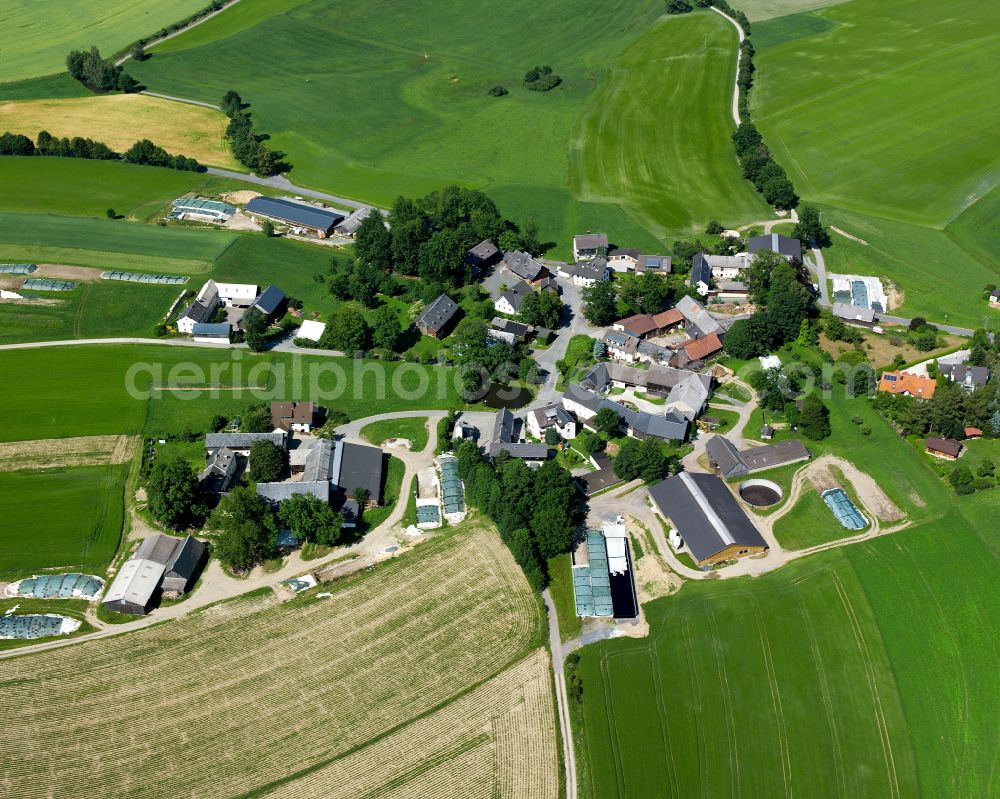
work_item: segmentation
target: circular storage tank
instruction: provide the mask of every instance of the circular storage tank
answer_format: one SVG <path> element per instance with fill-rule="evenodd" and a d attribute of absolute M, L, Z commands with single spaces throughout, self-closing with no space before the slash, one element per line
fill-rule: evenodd
<path fill-rule="evenodd" d="M 741 483 L 739 487 L 739 494 L 744 501 L 755 507 L 767 507 L 777 504 L 783 497 L 783 490 L 777 483 L 767 480 L 749 480 Z"/>

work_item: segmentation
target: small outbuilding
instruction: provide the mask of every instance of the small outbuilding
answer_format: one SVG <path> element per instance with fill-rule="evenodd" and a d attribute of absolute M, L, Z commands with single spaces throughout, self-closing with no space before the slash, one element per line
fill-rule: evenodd
<path fill-rule="evenodd" d="M 451 330 L 459 314 L 459 306 L 445 294 L 441 294 L 434 301 L 427 305 L 416 321 L 416 326 L 421 333 L 438 339 L 445 338 Z"/>
<path fill-rule="evenodd" d="M 964 448 L 961 443 L 953 439 L 932 436 L 927 439 L 925 443 L 925 451 L 932 456 L 947 460 L 957 460 L 960 456 Z"/>

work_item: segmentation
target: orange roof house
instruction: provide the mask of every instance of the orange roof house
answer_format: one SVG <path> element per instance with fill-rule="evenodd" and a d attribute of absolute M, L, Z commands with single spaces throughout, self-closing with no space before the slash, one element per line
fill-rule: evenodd
<path fill-rule="evenodd" d="M 907 372 L 899 372 L 887 371 L 882 374 L 879 385 L 879 390 L 896 395 L 912 396 L 925 400 L 931 399 L 934 395 L 936 388 L 936 381 L 930 378 Z"/>

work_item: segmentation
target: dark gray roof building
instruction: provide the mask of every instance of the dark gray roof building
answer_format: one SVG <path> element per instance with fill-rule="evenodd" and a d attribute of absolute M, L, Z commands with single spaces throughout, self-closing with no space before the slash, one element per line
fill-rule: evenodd
<path fill-rule="evenodd" d="M 672 270 L 672 260 L 670 256 L 656 255 L 639 255 L 634 271 L 639 274 L 648 271 L 663 274 L 669 274 Z"/>
<path fill-rule="evenodd" d="M 706 441 L 706 452 L 710 461 L 720 476 L 727 478 L 738 477 L 806 460 L 812 455 L 799 439 L 790 439 L 759 447 L 752 447 L 739 451 L 730 440 L 720 435 L 715 435 Z"/>
<path fill-rule="evenodd" d="M 380 448 L 350 443 L 343 443 L 343 456 L 337 486 L 346 497 L 356 499 L 356 489 L 364 489 L 368 494 L 369 501 L 381 505 L 384 468 L 384 453 Z"/>
<path fill-rule="evenodd" d="M 260 196 L 253 199 L 246 206 L 247 214 L 258 215 L 296 226 L 315 230 L 326 235 L 338 223 L 344 219 L 344 215 L 331 210 L 316 207 L 286 199 Z"/>
<path fill-rule="evenodd" d="M 940 374 L 949 380 L 962 385 L 966 390 L 971 391 L 987 385 L 991 376 L 989 368 L 964 364 L 939 363 L 938 367 Z"/>
<path fill-rule="evenodd" d="M 724 482 L 715 475 L 682 472 L 648 488 L 649 493 L 659 513 L 670 520 L 695 560 L 700 564 L 722 561 L 765 551 L 767 544 Z"/>
<path fill-rule="evenodd" d="M 182 539 L 156 534 L 143 540 L 133 556 L 133 560 L 145 560 L 162 565 L 164 569 L 162 584 L 163 590 L 183 593 L 187 591 L 190 582 L 203 562 L 207 548 L 205 544 L 189 535 Z"/>
<path fill-rule="evenodd" d="M 515 313 L 519 313 L 522 304 L 525 297 L 532 293 L 530 285 L 522 280 L 510 288 L 500 296 L 506 300 Z"/>
<path fill-rule="evenodd" d="M 801 261 L 801 243 L 798 239 L 786 237 L 776 233 L 771 233 L 752 237 L 748 241 L 748 253 L 753 254 L 761 250 L 768 250 L 779 254 L 790 260 Z"/>
<path fill-rule="evenodd" d="M 540 276 L 544 269 L 543 265 L 527 252 L 519 251 L 509 251 L 504 254 L 503 259 L 505 264 L 508 269 L 523 280 L 531 282 L 535 280 Z"/>
<path fill-rule="evenodd" d="M 495 264 L 501 259 L 502 255 L 497 246 L 491 240 L 487 239 L 481 242 L 466 252 L 465 257 L 465 263 L 475 269 L 481 269 Z"/>
<path fill-rule="evenodd" d="M 568 384 L 563 396 L 565 402 L 575 403 L 591 412 L 591 416 L 604 408 L 610 408 L 618 415 L 634 437 L 643 438 L 653 437 L 668 440 L 685 440 L 689 426 L 688 420 L 682 415 L 674 412 L 669 412 L 661 416 L 642 411 L 632 410 L 597 393 L 576 384 Z"/>
<path fill-rule="evenodd" d="M 512 442 L 491 442 L 486 450 L 491 458 L 497 457 L 501 451 L 506 452 L 513 458 L 532 461 L 540 461 L 548 459 L 550 451 L 546 444 L 536 443 Z"/>
<path fill-rule="evenodd" d="M 261 483 L 256 484 L 256 493 L 275 505 L 295 495 L 306 494 L 311 495 L 324 502 L 329 502 L 331 485 L 329 480 L 313 481 Z"/>
<path fill-rule="evenodd" d="M 277 315 L 278 312 L 282 310 L 286 300 L 285 293 L 273 284 L 268 286 L 256 300 L 252 307 L 256 308 L 266 317 L 270 319 Z"/>
<path fill-rule="evenodd" d="M 195 323 L 192 329 L 192 336 L 196 338 L 209 338 L 230 341 L 231 327 L 227 321 L 222 323 Z"/>
<path fill-rule="evenodd" d="M 422 333 L 438 338 L 444 337 L 445 331 L 449 330 L 459 310 L 459 306 L 445 294 L 441 294 L 434 301 L 427 305 L 416 321 L 416 326 Z"/>
<path fill-rule="evenodd" d="M 510 443 L 518 441 L 519 437 L 519 421 L 508 409 L 504 408 L 497 412 L 495 416 L 494 435 L 494 441 L 501 443 Z"/>
<path fill-rule="evenodd" d="M 235 451 L 249 450 L 253 443 L 257 441 L 268 441 L 284 449 L 286 442 L 286 434 L 281 431 L 268 433 L 246 433 L 242 432 L 230 433 L 210 433 L 205 435 L 205 446 L 207 450 L 214 450 L 225 447 Z"/>
<path fill-rule="evenodd" d="M 699 253 L 692 257 L 692 266 L 687 283 L 691 286 L 696 286 L 702 282 L 706 287 L 710 287 L 712 283 L 712 269 L 704 253 Z"/>

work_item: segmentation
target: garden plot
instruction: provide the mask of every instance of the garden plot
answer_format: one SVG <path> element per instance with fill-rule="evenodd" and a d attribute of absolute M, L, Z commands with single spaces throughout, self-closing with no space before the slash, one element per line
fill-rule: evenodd
<path fill-rule="evenodd" d="M 414 736 L 427 735 L 432 714 L 518 663 L 539 644 L 540 622 L 537 602 L 511 555 L 493 531 L 466 528 L 326 589 L 332 597 L 309 596 L 276 605 L 272 594 L 224 603 L 170 624 L 9 661 L 3 668 L 7 734 L 0 746 L 0 757 L 6 764 L 0 781 L 5 795 L 34 796 L 226 797 L 274 793 L 368 747 L 384 752 L 379 741 L 415 723 Z M 448 755 L 481 772 L 480 736 L 495 736 L 499 764 L 515 762 L 535 734 L 537 758 L 532 779 L 558 783 L 554 746 L 551 697 L 525 705 L 525 724 L 494 709 L 501 721 L 494 734 L 491 717 L 448 742 L 436 762 L 412 766 L 395 746 L 398 770 L 373 777 L 398 790 L 412 779 L 426 795 L 439 795 L 432 782 L 465 773 Z M 499 795 L 554 796 L 509 785 Z M 511 769 L 497 767 L 496 783 Z"/>

